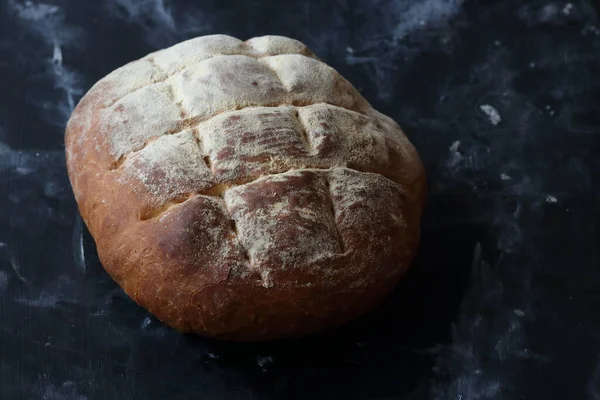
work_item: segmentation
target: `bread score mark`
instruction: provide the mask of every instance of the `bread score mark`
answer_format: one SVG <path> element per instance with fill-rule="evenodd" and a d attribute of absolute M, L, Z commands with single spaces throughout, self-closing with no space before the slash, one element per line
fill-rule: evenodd
<path fill-rule="evenodd" d="M 260 105 L 237 106 L 232 109 L 219 111 L 207 118 L 195 117 L 186 118 L 178 122 L 176 127 L 160 135 L 154 136 L 145 141 L 142 145 L 123 155 L 109 165 L 109 170 L 114 171 L 119 169 L 125 162 L 128 158 L 139 152 L 144 150 L 151 142 L 161 137 L 180 133 L 188 129 L 193 129 L 198 135 L 202 124 L 208 122 L 212 119 L 223 114 L 236 112 L 242 110 L 265 108 L 284 108 L 295 107 L 296 109 L 310 107 L 317 105 L 326 105 L 330 107 L 337 107 L 362 116 L 375 120 L 372 116 L 346 107 L 342 107 L 328 102 L 323 102 L 309 103 L 298 101 L 293 101 L 289 103 L 275 103 Z M 314 149 L 306 132 L 305 125 L 299 116 L 298 110 L 296 110 L 296 115 L 300 124 L 302 125 L 301 135 L 306 143 L 310 155 L 314 155 Z"/>
<path fill-rule="evenodd" d="M 316 56 L 308 56 L 304 54 L 294 53 L 266 54 L 268 55 L 253 55 L 249 53 L 246 54 L 216 54 L 200 60 L 195 63 L 188 65 L 182 67 L 169 74 L 157 65 L 153 57 L 152 56 L 148 56 L 139 60 L 140 61 L 147 61 L 155 67 L 158 73 L 162 75 L 162 77 L 154 80 L 147 84 L 135 87 L 133 89 L 122 96 L 110 101 L 104 108 L 109 108 L 113 106 L 124 98 L 142 89 L 147 86 L 154 84 L 162 83 L 170 80 L 185 72 L 188 68 L 195 67 L 199 64 L 219 57 L 242 56 L 259 60 L 286 55 L 297 55 L 313 59 L 322 63 Z"/>

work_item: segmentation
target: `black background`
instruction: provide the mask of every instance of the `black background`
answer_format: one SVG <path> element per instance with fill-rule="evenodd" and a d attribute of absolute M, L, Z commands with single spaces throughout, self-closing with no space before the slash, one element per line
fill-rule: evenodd
<path fill-rule="evenodd" d="M 2 0 L 0 13 L 0 399 L 461 399 L 600 399 L 600 272 L 598 251 L 600 215 L 600 25 L 597 4 L 590 1 L 519 1 L 397 0 L 280 1 L 68 0 L 45 2 Z M 93 243 L 79 218 L 65 171 L 63 130 L 73 106 L 93 83 L 124 63 L 188 38 L 208 33 L 225 33 L 244 39 L 265 34 L 289 35 L 306 43 L 319 57 L 340 71 L 377 108 L 400 123 L 419 150 L 428 171 L 431 196 L 423 223 L 423 240 L 417 262 L 391 298 L 376 311 L 340 329 L 302 340 L 256 344 L 227 344 L 174 333 L 135 305 L 108 277 L 97 260 Z M 502 119 L 496 125 L 480 106 L 492 106 Z"/>

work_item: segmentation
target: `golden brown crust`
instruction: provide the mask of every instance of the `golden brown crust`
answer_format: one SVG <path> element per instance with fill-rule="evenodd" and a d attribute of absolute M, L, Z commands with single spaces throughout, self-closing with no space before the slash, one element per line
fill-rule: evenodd
<path fill-rule="evenodd" d="M 419 157 L 396 123 L 376 111 L 338 73 L 318 60 L 304 45 L 291 39 L 269 36 L 243 42 L 227 36 L 215 35 L 194 39 L 150 55 L 116 70 L 93 87 L 77 106 L 66 130 L 67 167 L 81 214 L 97 244 L 102 265 L 133 299 L 166 323 L 181 330 L 232 340 L 259 340 L 308 334 L 339 325 L 369 310 L 388 295 L 414 258 L 419 239 L 419 223 L 425 196 L 425 176 Z"/>

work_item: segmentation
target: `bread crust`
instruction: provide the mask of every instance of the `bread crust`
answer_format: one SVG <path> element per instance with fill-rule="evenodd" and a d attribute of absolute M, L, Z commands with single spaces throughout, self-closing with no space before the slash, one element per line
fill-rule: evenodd
<path fill-rule="evenodd" d="M 425 173 L 417 152 L 396 123 L 372 108 L 353 86 L 296 40 L 277 36 L 256 37 L 245 42 L 222 34 L 192 39 L 123 66 L 98 82 L 81 100 L 68 123 L 65 137 L 68 173 L 81 214 L 96 243 L 100 261 L 112 278 L 139 304 L 174 329 L 233 341 L 262 340 L 311 334 L 344 323 L 372 309 L 391 292 L 412 261 L 419 243 L 421 215 L 425 199 Z"/>

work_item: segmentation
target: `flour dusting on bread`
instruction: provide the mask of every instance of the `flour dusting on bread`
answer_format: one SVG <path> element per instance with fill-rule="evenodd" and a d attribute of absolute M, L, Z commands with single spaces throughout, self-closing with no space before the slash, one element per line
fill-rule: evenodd
<path fill-rule="evenodd" d="M 123 66 L 98 82 L 84 97 L 71 118 L 66 135 L 69 173 L 82 215 L 98 245 L 98 254 L 108 272 L 135 300 L 165 322 L 179 330 L 232 339 L 249 340 L 302 335 L 338 325 L 375 307 L 393 288 L 415 255 L 425 191 L 424 170 L 416 151 L 395 121 L 373 109 L 352 85 L 298 41 L 280 36 L 265 36 L 244 41 L 224 35 L 212 35 L 188 40 Z"/>

